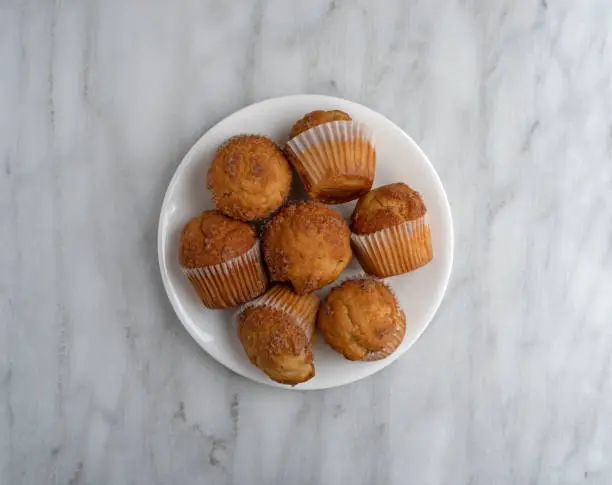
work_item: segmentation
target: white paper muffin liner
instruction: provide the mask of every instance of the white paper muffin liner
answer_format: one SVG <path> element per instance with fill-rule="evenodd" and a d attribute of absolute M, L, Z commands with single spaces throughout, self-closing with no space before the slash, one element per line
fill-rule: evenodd
<path fill-rule="evenodd" d="M 378 231 L 371 234 L 359 234 L 351 233 L 351 240 L 355 254 L 363 268 L 368 274 L 380 277 L 387 277 L 402 274 L 421 267 L 430 262 L 433 257 L 433 251 L 430 230 L 427 219 L 427 214 L 413 221 L 407 221 L 400 225 Z"/>
<path fill-rule="evenodd" d="M 267 285 L 267 277 L 263 265 L 259 239 L 248 252 L 242 255 L 216 265 L 197 268 L 182 268 L 184 273 L 188 278 L 205 305 L 210 308 L 229 308 L 234 307 L 253 299 L 265 292 Z"/>
<path fill-rule="evenodd" d="M 378 350 L 368 352 L 361 360 L 366 362 L 381 360 L 392 354 L 401 344 L 405 336 L 406 327 L 405 314 L 404 317 L 404 324 L 398 323 L 388 343 L 382 348 Z M 377 277 L 366 274 L 355 275 L 344 279 L 333 287 L 339 286 L 348 281 L 372 280 L 384 285 L 394 297 L 397 310 L 396 316 L 399 316 L 404 313 L 393 289 L 389 283 Z"/>
<path fill-rule="evenodd" d="M 265 294 L 254 300 L 245 304 L 235 315 L 236 321 L 246 309 L 257 307 L 266 307 L 276 309 L 286 313 L 294 319 L 295 324 L 299 326 L 304 332 L 308 340 L 311 341 L 315 330 L 316 315 L 319 307 L 319 298 L 313 293 L 306 295 L 296 295 L 290 288 L 280 285 L 276 285 L 267 291 Z"/>
<path fill-rule="evenodd" d="M 373 132 L 367 125 L 354 121 L 335 121 L 313 127 L 291 139 L 287 144 L 290 151 L 292 161 L 305 186 L 309 196 L 315 192 L 318 185 L 324 184 L 338 176 L 349 176 L 362 177 L 369 180 L 370 188 L 374 178 L 376 156 L 374 147 Z M 357 193 L 346 200 L 356 198 L 362 193 Z"/>

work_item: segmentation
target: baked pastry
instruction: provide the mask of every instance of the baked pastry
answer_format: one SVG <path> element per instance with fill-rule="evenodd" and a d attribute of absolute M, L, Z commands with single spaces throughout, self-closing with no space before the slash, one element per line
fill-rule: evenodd
<path fill-rule="evenodd" d="M 392 292 L 382 281 L 370 279 L 355 279 L 346 281 L 331 290 L 320 309 L 317 318 L 317 326 L 328 344 L 347 359 L 369 361 L 382 359 L 388 356 L 399 346 L 405 335 L 405 315 Z"/>
<path fill-rule="evenodd" d="M 332 204 L 345 202 L 356 199 L 371 189 L 374 177 L 376 156 L 371 131 L 365 124 L 353 121 L 349 115 L 339 110 L 330 111 L 314 111 L 306 115 L 295 123 L 291 131 L 291 138 L 285 148 L 288 158 L 298 173 L 310 199 Z"/>
<path fill-rule="evenodd" d="M 272 281 L 290 282 L 297 294 L 303 294 L 311 292 L 333 282 L 349 263 L 352 256 L 350 245 L 350 231 L 341 215 L 327 206 L 317 202 L 307 201 L 291 203 L 281 209 L 267 224 L 263 233 L 263 246 L 264 256 Z"/>
<path fill-rule="evenodd" d="M 354 251 L 363 268 L 367 273 L 380 277 L 386 277 L 412 271 L 430 262 L 434 258 L 430 230 L 426 217 L 427 210 L 420 194 L 403 183 L 395 183 L 377 188 L 360 198 L 352 214 L 351 231 L 351 239 Z"/>
<path fill-rule="evenodd" d="M 247 223 L 231 219 L 216 211 L 204 211 L 199 216 L 192 219 L 185 225 L 180 236 L 179 251 L 179 261 L 183 270 L 205 306 L 215 309 L 230 308 L 246 302 L 264 293 L 268 285 L 260 250 L 260 245 L 254 229 Z"/>
<path fill-rule="evenodd" d="M 250 361 L 272 379 L 280 383 L 294 385 L 309 380 L 315 373 L 311 343 L 315 328 L 316 315 L 319 305 L 319 298 L 313 293 L 302 296 L 297 295 L 287 286 L 273 286 L 265 295 L 246 305 L 238 314 L 238 333 L 240 341 Z"/>
<path fill-rule="evenodd" d="M 251 221 L 265 218 L 282 205 L 289 195 L 292 176 L 290 166 L 282 152 L 273 141 L 263 136 L 255 135 L 237 135 L 225 142 L 217 151 L 214 159 L 208 171 L 207 184 L 213 195 L 214 202 L 218 210 L 231 217 L 246 221 Z"/>

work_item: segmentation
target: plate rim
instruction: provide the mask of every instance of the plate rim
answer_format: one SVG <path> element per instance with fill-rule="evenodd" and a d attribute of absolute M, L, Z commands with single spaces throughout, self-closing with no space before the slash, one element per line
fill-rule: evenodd
<path fill-rule="evenodd" d="M 389 366 L 408 351 L 421 337 L 428 328 L 439 309 L 447 291 L 454 262 L 454 223 L 448 196 L 437 171 L 425 153 L 415 141 L 397 124 L 381 113 L 360 103 L 347 99 L 334 96 L 307 93 L 270 97 L 254 102 L 228 114 L 201 134 L 185 154 L 175 169 L 166 189 L 160 209 L 158 221 L 157 242 L 158 263 L 166 296 L 170 302 L 175 314 L 182 325 L 199 346 L 203 350 L 218 363 L 245 379 L 259 384 L 263 384 L 276 388 L 300 391 L 305 391 L 329 389 L 339 387 L 353 383 L 371 376 Z M 310 98 L 313 104 L 322 103 L 346 102 L 357 105 L 381 117 L 400 133 L 427 164 L 433 176 L 433 182 L 437 187 L 442 200 L 441 208 L 449 222 L 448 240 L 449 262 L 444 275 L 444 283 L 438 291 L 438 298 L 427 316 L 426 322 L 405 348 L 395 352 L 385 359 L 385 364 L 353 379 L 347 380 L 340 383 L 307 388 L 286 386 L 270 380 L 256 380 L 240 372 L 237 367 L 225 361 L 220 360 L 209 351 L 206 344 L 189 324 L 185 323 L 182 309 L 178 308 L 178 297 L 171 295 L 169 277 L 168 273 L 164 267 L 164 243 L 163 239 L 164 219 L 170 194 L 183 172 L 187 166 L 186 162 L 192 158 L 203 138 L 210 132 L 230 118 L 246 110 L 252 109 L 259 105 L 273 102 L 291 101 L 297 98 Z"/>

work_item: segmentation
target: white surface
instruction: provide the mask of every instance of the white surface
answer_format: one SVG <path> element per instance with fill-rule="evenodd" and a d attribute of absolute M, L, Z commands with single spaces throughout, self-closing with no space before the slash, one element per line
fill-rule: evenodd
<path fill-rule="evenodd" d="M 610 485 L 612 481 L 612 200 L 612 11 L 609 0 L 363 0 L 256 1 L 182 0 L 6 0 L 0 3 L 0 484 L 164 485 L 169 484 L 242 485 L 492 485 Z M 426 332 L 400 360 L 370 378 L 326 391 L 292 392 L 256 384 L 226 369 L 204 353 L 179 322 L 163 289 L 157 257 L 157 226 L 164 193 L 181 159 L 205 131 L 236 110 L 261 99 L 305 92 L 327 94 L 357 101 L 385 115 L 414 138 L 434 163 L 451 203 L 455 234 L 455 255 L 451 279 L 444 300 Z"/>
<path fill-rule="evenodd" d="M 339 386 L 364 378 L 387 366 L 407 351 L 426 328 L 441 302 L 451 272 L 453 249 L 453 231 L 450 210 L 444 189 L 433 167 L 412 139 L 388 119 L 364 106 L 334 97 L 307 95 L 297 95 L 266 100 L 247 107 L 229 116 L 203 135 L 185 157 L 171 181 L 161 210 L 158 239 L 160 268 L 165 287 L 173 307 L 181 321 L 199 345 L 218 361 L 239 374 L 261 383 L 292 389 L 309 390 Z M 293 387 L 277 384 L 251 364 L 242 349 L 232 317 L 236 310 L 217 311 L 205 308 L 181 271 L 177 256 L 179 235 L 185 223 L 204 209 L 212 209 L 211 195 L 205 185 L 206 174 L 218 147 L 230 137 L 242 133 L 261 133 L 282 144 L 286 141 L 292 124 L 306 113 L 317 109 L 340 109 L 350 114 L 354 119 L 365 123 L 373 129 L 377 153 L 377 163 L 374 187 L 395 182 L 405 182 L 422 194 L 427 208 L 435 256 L 431 263 L 416 271 L 388 279 L 406 315 L 407 326 L 405 338 L 399 348 L 388 358 L 375 362 L 351 363 L 324 344 L 322 338 L 317 339 L 314 350 L 316 374 L 313 379 Z M 354 257 L 338 280 L 364 273 Z M 333 207 L 349 221 L 355 201 Z M 329 290 L 329 286 L 317 292 L 323 299 Z"/>

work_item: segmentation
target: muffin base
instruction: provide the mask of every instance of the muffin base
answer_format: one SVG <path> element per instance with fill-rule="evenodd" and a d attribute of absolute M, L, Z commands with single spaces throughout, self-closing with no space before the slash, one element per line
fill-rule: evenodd
<path fill-rule="evenodd" d="M 374 177 L 376 156 L 373 140 L 372 131 L 364 124 L 353 121 L 337 121 L 323 124 L 312 128 L 291 139 L 285 147 L 285 152 L 298 173 L 311 199 L 332 204 L 341 203 L 356 199 L 371 189 Z"/>
<path fill-rule="evenodd" d="M 184 273 L 187 277 L 205 306 L 212 309 L 225 309 L 234 307 L 253 299 L 264 293 L 267 287 L 267 277 L 263 265 L 259 240 L 251 249 L 243 255 L 216 265 L 197 268 L 182 268 Z"/>
<path fill-rule="evenodd" d="M 433 259 L 433 250 L 430 230 L 426 216 L 413 221 L 409 221 L 397 226 L 380 230 L 371 234 L 351 234 L 351 240 L 354 252 L 362 267 L 368 274 L 379 277 L 387 277 L 406 273 L 424 266 Z"/>
<path fill-rule="evenodd" d="M 246 309 L 256 307 L 270 307 L 284 312 L 290 315 L 298 326 L 303 329 L 309 341 L 311 341 L 315 330 L 316 316 L 319 306 L 319 298 L 313 293 L 306 295 L 297 295 L 287 287 L 281 285 L 277 285 L 260 297 L 244 305 L 237 314 L 236 317 Z"/>

